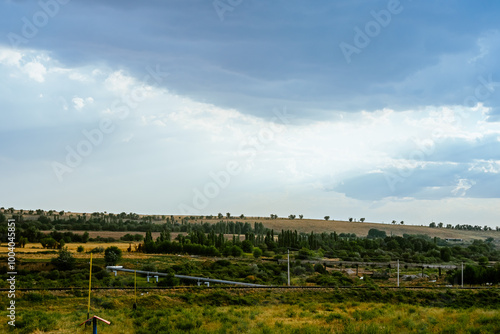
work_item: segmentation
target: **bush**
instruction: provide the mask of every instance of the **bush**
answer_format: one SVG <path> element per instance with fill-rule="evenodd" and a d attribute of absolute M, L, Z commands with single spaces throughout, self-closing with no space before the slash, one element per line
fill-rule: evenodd
<path fill-rule="evenodd" d="M 101 270 L 96 272 L 95 275 L 96 278 L 98 279 L 102 279 L 108 277 L 110 277 L 110 273 L 106 270 L 105 269 L 101 269 Z"/>
<path fill-rule="evenodd" d="M 106 265 L 112 266 L 116 265 L 118 261 L 120 261 L 122 256 L 122 252 L 118 247 L 114 246 L 109 246 L 111 247 L 106 248 L 104 257 Z"/>
<path fill-rule="evenodd" d="M 253 252 L 253 256 L 256 258 L 260 258 L 262 255 L 262 250 L 260 248 L 256 247 L 257 248 L 254 248 Z"/>
<path fill-rule="evenodd" d="M 314 271 L 321 274 L 326 274 L 327 272 L 325 268 L 322 264 L 318 263 L 317 262 L 314 266 Z"/>
<path fill-rule="evenodd" d="M 51 331 L 55 331 L 57 328 L 57 320 L 60 319 L 60 314 L 54 313 L 48 314 L 42 311 L 30 311 L 26 310 L 21 313 L 19 318 L 16 322 L 16 328 L 19 332 L 24 333 L 31 333 L 37 331 L 47 332 Z"/>
<path fill-rule="evenodd" d="M 78 245 L 77 252 L 80 253 L 84 252 L 84 247 L 80 245 L 79 247 Z"/>
<path fill-rule="evenodd" d="M 170 286 L 176 286 L 180 284 L 180 280 L 173 275 L 175 274 L 169 274 L 169 275 L 162 279 L 158 282 L 157 286 L 163 287 Z"/>
<path fill-rule="evenodd" d="M 146 271 L 152 272 L 156 272 L 157 270 L 156 265 L 153 263 L 147 263 L 143 265 L 141 270 Z"/>
<path fill-rule="evenodd" d="M 64 248 L 59 251 L 59 255 L 58 257 L 51 260 L 51 263 L 55 265 L 58 270 L 63 270 L 61 271 L 69 270 L 73 269 L 75 265 L 75 259 L 67 249 L 68 248 Z"/>
<path fill-rule="evenodd" d="M 306 272 L 306 268 L 303 268 L 305 267 L 299 265 L 299 266 L 294 267 L 292 270 L 293 275 L 296 276 L 304 275 Z"/>
<path fill-rule="evenodd" d="M 244 240 L 242 243 L 242 248 L 245 253 L 252 253 L 254 247 L 253 246 L 252 242 L 249 240 Z"/>
<path fill-rule="evenodd" d="M 50 272 L 48 276 L 49 279 L 54 280 L 58 280 L 60 278 L 60 274 L 59 270 L 54 270 L 50 271 Z"/>
<path fill-rule="evenodd" d="M 231 255 L 234 257 L 241 257 L 243 254 L 243 250 L 239 247 L 235 245 L 231 247 Z"/>
<path fill-rule="evenodd" d="M 97 247 L 96 247 L 90 251 L 90 252 L 94 254 L 97 253 L 102 253 L 104 252 L 104 248 L 101 246 Z"/>

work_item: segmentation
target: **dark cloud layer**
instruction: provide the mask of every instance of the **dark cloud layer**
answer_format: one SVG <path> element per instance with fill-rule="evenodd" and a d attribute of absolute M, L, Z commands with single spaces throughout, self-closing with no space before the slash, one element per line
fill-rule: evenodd
<path fill-rule="evenodd" d="M 348 65 L 339 45 L 343 42 L 355 46 L 355 28 L 365 29 L 370 22 L 376 22 L 371 12 L 380 13 L 390 7 L 391 1 L 317 1 L 313 4 L 296 1 L 265 2 L 244 0 L 230 11 L 224 12 L 222 21 L 211 1 L 107 1 L 74 1 L 62 6 L 59 11 L 24 47 L 47 49 L 68 65 L 83 64 L 91 62 L 106 62 L 112 66 L 127 68 L 141 77 L 146 66 L 158 64 L 171 73 L 170 81 L 163 83 L 171 90 L 198 100 L 238 109 L 254 115 L 265 116 L 275 107 L 285 105 L 298 116 L 304 118 L 323 118 L 331 111 L 356 111 L 383 108 L 406 109 L 424 105 L 463 104 L 468 95 L 474 95 L 478 75 L 499 74 L 498 62 L 492 61 L 499 56 L 496 37 L 489 37 L 488 33 L 498 29 L 499 2 L 466 3 L 457 1 L 438 4 L 402 1 L 395 7 L 399 9 L 358 52 L 353 54 Z M 20 33 L 23 25 L 22 17 L 30 19 L 40 8 L 36 2 L 5 2 L 1 16 L 0 30 L 5 37 L 10 32 Z M 492 95 L 480 101 L 495 107 L 491 119 L 495 120 L 499 98 Z M 4 38 L 2 43 L 9 44 L 8 38 Z M 484 45 L 477 45 L 481 39 Z"/>

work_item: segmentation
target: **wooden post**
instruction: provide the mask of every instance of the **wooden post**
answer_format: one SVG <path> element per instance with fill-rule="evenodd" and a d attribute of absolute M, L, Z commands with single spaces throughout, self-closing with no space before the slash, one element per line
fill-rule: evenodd
<path fill-rule="evenodd" d="M 90 325 L 92 322 L 93 330 L 93 334 L 97 334 L 97 320 L 101 321 L 108 325 L 109 325 L 112 323 L 109 321 L 94 315 L 93 317 L 86 320 L 78 326 L 83 326 L 81 325 L 85 324 L 85 326 Z"/>
<path fill-rule="evenodd" d="M 90 317 L 90 310 L 91 292 L 91 284 L 92 266 L 92 252 L 90 258 L 90 263 L 89 280 L 89 286 L 88 303 L 88 308 L 87 319 L 91 318 Z"/>

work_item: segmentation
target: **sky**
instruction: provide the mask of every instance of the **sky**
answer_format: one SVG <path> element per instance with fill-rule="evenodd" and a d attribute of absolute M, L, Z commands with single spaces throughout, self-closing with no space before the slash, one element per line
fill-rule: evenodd
<path fill-rule="evenodd" d="M 341 220 L 365 218 L 367 222 L 401 222 L 417 225 L 434 223 L 500 226 L 500 3 L 496 1 L 396 1 L 196 0 L 142 1 L 50 0 L 30 1 L 0 0 L 0 206 L 7 208 L 97 212 L 206 215 L 218 213 L 249 216 L 290 215 Z"/>

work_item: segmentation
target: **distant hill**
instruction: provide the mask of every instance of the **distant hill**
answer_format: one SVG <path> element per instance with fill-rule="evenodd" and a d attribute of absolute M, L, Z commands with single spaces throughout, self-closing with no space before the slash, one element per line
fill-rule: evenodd
<path fill-rule="evenodd" d="M 496 239 L 500 239 L 500 231 L 474 231 L 439 228 L 432 228 L 428 226 L 405 225 L 395 224 L 387 224 L 367 222 L 331 221 L 308 219 L 296 219 L 292 220 L 288 219 L 270 219 L 268 220 L 261 220 L 266 227 L 276 230 L 287 229 L 292 229 L 301 232 L 312 232 L 319 233 L 323 232 L 350 233 L 354 233 L 360 237 L 367 236 L 370 229 L 377 229 L 386 232 L 387 235 L 403 236 L 403 234 L 420 234 L 427 235 L 431 237 L 438 237 L 443 239 L 450 238 L 467 240 L 480 239 L 484 240 L 490 237 Z"/>
<path fill-rule="evenodd" d="M 427 235 L 431 237 L 438 237 L 444 239 L 461 239 L 465 241 L 471 241 L 475 239 L 484 240 L 488 238 L 493 238 L 500 243 L 500 231 L 493 230 L 489 231 L 479 231 L 439 228 L 432 228 L 428 226 L 407 225 L 383 223 L 363 222 L 354 222 L 334 220 L 306 219 L 296 219 L 281 218 L 273 219 L 266 217 L 246 217 L 242 219 L 238 217 L 231 217 L 228 221 L 245 221 L 250 223 L 257 222 L 263 223 L 265 227 L 279 231 L 288 229 L 308 233 L 312 232 L 317 233 L 327 232 L 328 233 L 354 233 L 359 237 L 367 237 L 369 229 L 377 229 L 386 232 L 387 235 L 403 236 L 405 234 L 418 234 Z M 219 218 L 209 219 L 202 219 L 191 220 L 198 223 L 202 222 L 215 223 L 219 221 Z M 176 219 L 181 220 L 184 216 L 175 216 Z M 227 217 L 222 219 L 226 221 Z"/>
<path fill-rule="evenodd" d="M 269 217 L 231 217 L 228 219 L 224 216 L 223 221 L 239 221 L 251 223 L 260 222 L 267 228 L 273 229 L 277 232 L 288 229 L 306 233 L 312 232 L 317 233 L 327 232 L 328 233 L 353 233 L 359 237 L 363 237 L 367 236 L 370 229 L 377 229 L 386 232 L 387 235 L 403 236 L 403 234 L 421 234 L 444 239 L 461 239 L 465 241 L 471 241 L 475 239 L 484 240 L 488 238 L 494 238 L 496 243 L 500 243 L 500 231 L 493 230 L 489 231 L 475 230 L 467 230 L 440 228 L 432 228 L 427 226 L 376 223 L 370 222 L 354 222 L 334 220 L 306 219 L 294 218 L 296 219 L 280 218 L 272 219 Z M 74 218 L 84 214 L 88 219 L 92 217 L 92 213 L 85 213 L 68 212 L 51 210 L 43 213 L 52 220 Z M 9 218 L 14 215 L 22 214 L 25 220 L 35 220 L 39 217 L 34 210 L 13 210 L 1 208 L 0 212 L 4 213 Z M 167 217 L 171 217 L 171 215 L 139 215 L 134 214 L 139 220 L 149 216 L 154 224 L 161 224 L 165 222 Z M 214 216 L 212 219 L 201 218 L 200 216 L 192 216 L 196 219 L 189 221 L 193 223 L 215 223 L 222 220 Z M 104 212 L 102 213 L 93 213 L 97 217 L 108 217 L 108 213 Z M 175 215 L 175 219 L 180 221 L 187 216 Z M 129 219 L 124 216 L 124 220 Z"/>

